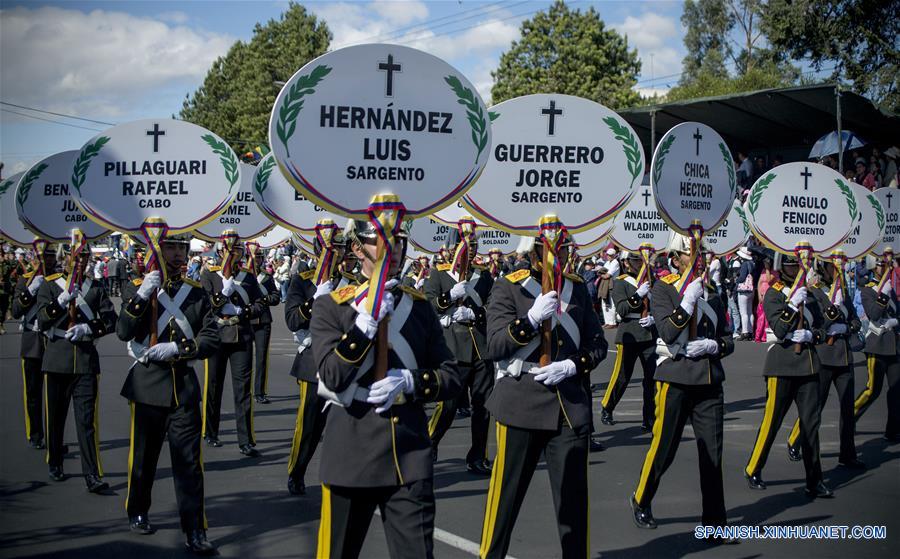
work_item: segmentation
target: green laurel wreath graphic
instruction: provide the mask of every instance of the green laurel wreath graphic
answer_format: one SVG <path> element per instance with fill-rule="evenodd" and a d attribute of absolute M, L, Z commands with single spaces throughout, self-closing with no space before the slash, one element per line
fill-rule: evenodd
<path fill-rule="evenodd" d="M 635 180 L 642 175 L 643 167 L 641 162 L 640 147 L 634 136 L 628 127 L 622 124 L 615 118 L 611 116 L 602 120 L 607 124 L 614 134 L 616 139 L 622 142 L 625 155 L 628 162 L 628 169 L 632 179 L 631 185 L 633 186 Z"/>
<path fill-rule="evenodd" d="M 102 135 L 93 143 L 89 143 L 83 147 L 75 163 L 71 180 L 73 185 L 80 197 L 81 193 L 80 189 L 84 182 L 87 171 L 93 158 L 97 156 L 102 148 L 111 138 Z"/>
<path fill-rule="evenodd" d="M 727 147 L 722 141 L 718 144 L 722 154 L 728 173 L 730 191 L 733 197 L 736 197 L 736 181 L 733 160 Z"/>
<path fill-rule="evenodd" d="M 467 117 L 472 130 L 472 140 L 478 151 L 475 158 L 476 164 L 487 143 L 487 123 L 481 105 L 476 98 L 472 91 L 468 88 L 464 87 L 459 78 L 453 75 L 450 75 L 444 78 L 446 83 L 448 84 L 457 96 L 458 103 L 465 106 L 467 110 Z"/>
<path fill-rule="evenodd" d="M 883 209 L 881 205 L 875 197 L 871 193 L 867 197 L 875 211 L 876 215 L 876 218 L 879 230 L 884 229 L 885 219 Z"/>
<path fill-rule="evenodd" d="M 12 184 L 12 180 L 6 180 L 1 183 L 0 184 L 0 197 L 2 197 L 7 191 Z"/>
<path fill-rule="evenodd" d="M 42 163 L 28 172 L 22 179 L 19 187 L 17 191 L 17 201 L 20 206 L 24 206 L 25 202 L 27 201 L 32 184 L 36 181 L 48 165 L 46 163 Z"/>
<path fill-rule="evenodd" d="M 762 178 L 760 178 L 754 186 L 750 194 L 748 204 L 748 209 L 755 220 L 756 217 L 756 213 L 761 195 L 769 186 L 769 185 L 776 176 L 774 173 L 770 173 Z"/>
<path fill-rule="evenodd" d="M 318 65 L 308 75 L 300 76 L 289 89 L 278 112 L 278 120 L 276 124 L 276 132 L 284 147 L 288 158 L 291 154 L 287 142 L 293 135 L 296 129 L 296 120 L 303 105 L 303 96 L 315 93 L 315 87 L 331 72 L 332 68 L 324 65 Z"/>
<path fill-rule="evenodd" d="M 229 194 L 238 180 L 238 163 L 235 154 L 225 143 L 218 140 L 212 134 L 207 134 L 200 137 L 212 148 L 212 152 L 220 156 L 220 161 L 225 171 L 226 179 L 230 182 Z"/>
<path fill-rule="evenodd" d="M 848 202 L 848 209 L 851 219 L 851 223 L 855 222 L 857 215 L 857 204 L 851 188 L 847 183 L 840 179 L 835 179 L 835 182 Z"/>
<path fill-rule="evenodd" d="M 739 216 L 741 217 L 745 235 L 751 231 L 747 222 L 747 218 L 745 213 L 741 207 L 736 207 L 735 209 Z"/>
<path fill-rule="evenodd" d="M 656 165 L 654 166 L 653 179 L 655 184 L 659 183 L 664 162 L 665 162 L 665 158 L 669 151 L 675 139 L 675 135 L 670 135 L 661 144 L 657 153 L 656 160 Z"/>
<path fill-rule="evenodd" d="M 254 184 L 254 189 L 258 194 L 261 200 L 263 199 L 263 195 L 268 186 L 268 180 L 276 163 L 274 157 L 272 157 L 263 162 L 259 167 L 256 173 Z"/>

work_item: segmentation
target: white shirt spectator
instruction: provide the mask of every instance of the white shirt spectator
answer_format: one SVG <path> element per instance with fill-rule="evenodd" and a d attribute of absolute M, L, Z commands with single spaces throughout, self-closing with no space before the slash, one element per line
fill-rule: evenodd
<path fill-rule="evenodd" d="M 721 276 L 722 264 L 720 258 L 713 258 L 709 266 L 709 276 L 712 283 L 717 287 L 721 287 Z"/>
<path fill-rule="evenodd" d="M 606 262 L 603 266 L 607 274 L 613 278 L 617 278 L 620 273 L 620 265 L 617 259 L 613 259 Z"/>

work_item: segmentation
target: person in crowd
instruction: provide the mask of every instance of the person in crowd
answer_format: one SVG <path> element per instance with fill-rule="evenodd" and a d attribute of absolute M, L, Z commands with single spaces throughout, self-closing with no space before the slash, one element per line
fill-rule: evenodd
<path fill-rule="evenodd" d="M 742 327 L 740 311 L 738 305 L 737 279 L 743 260 L 734 253 L 727 261 L 723 283 L 725 287 L 728 310 L 728 315 L 730 319 L 734 339 L 741 338 Z"/>
<path fill-rule="evenodd" d="M 611 296 L 613 279 L 620 274 L 620 265 L 617 258 L 617 251 L 612 246 L 605 251 L 605 261 L 602 268 L 598 272 L 598 280 L 597 295 L 601 302 L 603 325 L 603 329 L 612 329 L 617 327 L 616 308 Z"/>
<path fill-rule="evenodd" d="M 291 266 L 289 257 L 282 257 L 278 266 L 275 271 L 275 279 L 278 283 L 278 287 L 280 288 L 282 302 L 286 300 L 288 291 L 290 284 L 290 270 Z"/>
<path fill-rule="evenodd" d="M 754 338 L 757 343 L 766 343 L 768 337 L 767 334 L 769 327 L 763 306 L 763 301 L 766 293 L 770 286 L 779 280 L 779 273 L 773 269 L 773 263 L 771 258 L 765 257 L 763 260 L 763 269 L 757 282 L 757 294 L 758 302 L 755 315 L 755 334 Z"/>
<path fill-rule="evenodd" d="M 753 270 L 754 265 L 752 255 L 747 247 L 743 247 L 737 251 L 737 258 L 741 261 L 736 280 L 736 286 L 738 310 L 740 314 L 741 334 L 738 339 L 742 341 L 752 340 L 753 322 L 754 317 L 753 304 L 755 287 L 754 283 Z"/>

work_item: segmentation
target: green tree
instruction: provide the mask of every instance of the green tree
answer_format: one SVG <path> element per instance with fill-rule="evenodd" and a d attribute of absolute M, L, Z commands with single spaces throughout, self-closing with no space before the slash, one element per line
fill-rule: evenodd
<path fill-rule="evenodd" d="M 548 10 L 539 12 L 531 19 L 524 21 L 521 26 L 521 39 L 513 42 L 509 50 L 502 54 L 498 69 L 493 72 L 492 102 L 498 103 L 511 98 L 535 93 L 555 93 L 575 95 L 596 101 L 612 108 L 629 106 L 640 100 L 633 88 L 641 66 L 636 49 L 629 49 L 627 40 L 612 29 L 608 29 L 592 6 L 587 11 L 571 10 L 561 0 L 557 0 Z"/>
<path fill-rule="evenodd" d="M 739 76 L 717 76 L 707 72 L 702 72 L 692 81 L 678 85 L 669 90 L 665 97 L 665 102 L 693 99 L 704 97 L 718 96 L 765 89 L 793 86 L 794 81 L 786 78 L 780 69 L 769 64 L 752 67 Z"/>
<path fill-rule="evenodd" d="M 688 53 L 683 60 L 683 73 L 680 81 L 682 85 L 695 81 L 702 75 L 715 78 L 728 77 L 726 63 L 732 52 L 728 37 L 735 24 L 734 18 L 725 0 L 685 0 L 681 20 L 686 29 L 685 35 L 683 40 Z"/>
<path fill-rule="evenodd" d="M 187 95 L 180 113 L 180 118 L 200 125 L 227 139 L 235 150 L 251 149 L 261 144 L 268 144 L 268 126 L 270 114 L 280 87 L 276 82 L 285 82 L 306 63 L 326 52 L 332 36 L 324 21 L 320 21 L 302 6 L 292 2 L 278 20 L 272 19 L 263 25 L 256 23 L 250 42 L 237 41 L 224 56 L 214 62 L 202 84 L 193 94 Z"/>

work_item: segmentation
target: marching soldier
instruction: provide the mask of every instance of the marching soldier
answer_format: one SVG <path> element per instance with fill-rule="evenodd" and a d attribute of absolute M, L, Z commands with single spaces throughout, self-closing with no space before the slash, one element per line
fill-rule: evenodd
<path fill-rule="evenodd" d="M 211 299 L 212 311 L 216 318 L 220 342 L 219 349 L 205 361 L 206 370 L 203 398 L 203 436 L 209 446 L 222 447 L 218 434 L 222 396 L 227 364 L 231 364 L 231 371 L 239 450 L 245 456 L 254 457 L 260 454 L 255 448 L 253 426 L 251 389 L 252 351 L 253 335 L 251 320 L 258 318 L 266 305 L 255 276 L 245 270 L 235 273 L 243 257 L 244 250 L 234 231 L 226 230 L 222 236 L 220 255 L 224 265 L 210 267 L 208 272 L 201 277 L 201 284 Z"/>
<path fill-rule="evenodd" d="M 818 301 L 803 284 L 793 291 L 779 280 L 764 295 L 763 307 L 769 324 L 778 341 L 772 344 L 766 354 L 763 373 L 768 388 L 764 415 L 753 450 L 744 471 L 750 489 L 766 490 L 761 473 L 780 426 L 791 403 L 796 403 L 802 436 L 800 440 L 806 475 L 806 494 L 811 497 L 833 498 L 833 492 L 824 484 L 820 460 L 818 431 L 820 426 L 819 379 L 821 364 L 815 345 L 825 341 L 826 333 L 822 328 L 825 321 Z M 781 279 L 792 285 L 799 271 L 798 258 L 775 254 L 775 266 L 780 272 Z"/>
<path fill-rule="evenodd" d="M 825 281 L 814 285 L 808 290 L 824 311 L 824 325 L 828 343 L 817 345 L 816 350 L 820 360 L 818 401 L 821 411 L 828 399 L 830 385 L 834 384 L 838 394 L 840 415 L 840 442 L 839 465 L 854 469 L 864 468 L 864 464 L 858 459 L 854 439 L 855 428 L 854 407 L 854 379 L 853 354 L 848 341 L 849 336 L 859 333 L 861 325 L 853 305 L 844 290 L 844 282 L 835 277 L 835 266 L 819 261 L 819 275 Z M 801 433 L 799 417 L 795 422 L 788 440 L 789 459 L 793 461 L 801 461 Z"/>
<path fill-rule="evenodd" d="M 541 295 L 542 259 L 547 246 L 541 238 L 525 238 L 520 252 L 531 253 L 531 269 L 510 273 L 495 283 L 487 311 L 487 356 L 497 362 L 498 376 L 487 406 L 497 422 L 497 454 L 493 465 L 481 540 L 480 558 L 502 558 L 506 556 L 515 522 L 532 476 L 542 454 L 546 460 L 564 559 L 589 555 L 588 496 L 587 470 L 591 421 L 591 400 L 582 378 L 590 373 L 606 355 L 607 345 L 584 285 L 578 276 L 565 274 L 554 282 L 560 288 Z M 542 321 L 552 318 L 553 324 L 549 366 L 539 367 Z M 572 245 L 571 238 L 562 231 L 565 238 L 554 255 L 563 269 Z"/>
<path fill-rule="evenodd" d="M 250 320 L 253 333 L 254 355 L 254 396 L 256 403 L 269 405 L 270 401 L 267 397 L 267 387 L 269 363 L 269 349 L 272 327 L 272 318 L 270 307 L 277 306 L 281 301 L 280 293 L 274 282 L 273 278 L 264 268 L 264 254 L 258 243 L 248 242 L 246 246 L 248 255 L 247 260 L 247 271 L 256 276 L 257 284 L 262 296 L 259 316 Z"/>
<path fill-rule="evenodd" d="M 464 392 L 471 387 L 471 445 L 466 456 L 466 467 L 469 472 L 486 476 L 490 476 L 490 464 L 487 459 L 487 442 L 490 415 L 485 406 L 493 385 L 493 364 L 484 358 L 486 318 L 485 308 L 494 281 L 489 273 L 472 265 L 477 250 L 477 239 L 473 231 L 469 239 L 461 238 L 459 230 L 451 228 L 445 245 L 450 253 L 464 252 L 465 262 L 458 263 L 455 271 L 452 263 L 438 264 L 430 273 L 425 283 L 425 295 L 439 315 L 446 343 L 457 360 Z M 439 401 L 429 422 L 429 432 L 432 441 L 433 457 L 436 461 L 439 443 L 455 419 L 459 399 Z M 459 247 L 463 243 L 467 243 L 467 247 Z"/>
<path fill-rule="evenodd" d="M 854 404 L 855 420 L 858 421 L 880 393 L 886 376 L 888 380 L 887 403 L 888 417 L 883 438 L 895 442 L 900 441 L 900 362 L 897 357 L 900 346 L 898 339 L 898 301 L 889 277 L 879 286 L 877 282 L 871 282 L 861 289 L 861 301 L 869 323 L 865 339 L 864 351 L 867 357 L 867 369 L 868 373 L 866 387 L 856 398 Z M 893 253 L 883 259 L 867 259 L 874 271 L 877 278 L 883 278 L 893 258 Z"/>
<path fill-rule="evenodd" d="M 63 468 L 65 424 L 70 400 L 74 403 L 74 414 L 83 472 L 88 490 L 95 494 L 108 489 L 108 484 L 102 480 L 103 473 L 99 447 L 99 401 L 98 382 L 100 371 L 99 355 L 95 346 L 96 340 L 114 331 L 117 317 L 113 305 L 102 286 L 85 273 L 90 259 L 90 250 L 86 246 L 83 251 L 68 255 L 68 267 L 75 279 L 84 279 L 68 291 L 66 275 L 58 273 L 47 276 L 37 292 L 38 326 L 46 338 L 46 342 L 41 368 L 45 375 L 47 438 L 47 460 L 50 478 L 57 482 L 66 479 Z"/>
<path fill-rule="evenodd" d="M 617 330 L 615 341 L 617 348 L 616 358 L 609 384 L 601 402 L 601 422 L 606 425 L 614 425 L 613 412 L 623 395 L 631 379 L 636 362 L 640 360 L 643 371 L 642 389 L 643 387 L 642 428 L 646 432 L 652 428 L 654 413 L 654 374 L 657 365 L 656 344 L 657 333 L 654 316 L 649 310 L 651 284 L 647 280 L 638 285 L 637 279 L 642 263 L 641 254 L 629 251 L 622 259 L 625 273 L 619 276 L 613 281 L 611 294 L 617 313 L 622 319 Z"/>
<path fill-rule="evenodd" d="M 726 316 L 721 300 L 710 287 L 705 285 L 699 269 L 690 276 L 691 256 L 690 238 L 679 234 L 672 234 L 668 248 L 674 267 L 681 273 L 673 273 L 656 282 L 651 291 L 651 311 L 661 340 L 657 350 L 660 361 L 655 371 L 657 398 L 651 444 L 644 461 L 637 487 L 631 499 L 634 523 L 641 528 L 656 528 L 651 505 L 663 475 L 673 461 L 680 442 L 686 421 L 690 419 L 698 445 L 702 507 L 702 526 L 724 526 L 727 520 L 724 499 L 722 458 L 723 446 L 724 401 L 722 384 L 725 376 L 721 360 L 734 351 L 733 341 L 726 329 Z M 696 314 L 696 336 L 691 340 L 691 322 Z M 682 293 L 678 290 L 684 282 L 688 282 Z M 697 264 L 706 265 L 702 255 Z"/>
<path fill-rule="evenodd" d="M 195 360 L 208 358 L 218 349 L 219 337 L 209 299 L 200 284 L 182 275 L 182 266 L 186 265 L 190 235 L 168 236 L 161 243 L 163 265 L 167 268 L 167 281 L 163 285 L 161 271 L 155 270 L 122 286 L 123 302 L 117 325 L 117 336 L 128 343 L 129 353 L 134 359 L 120 394 L 130 401 L 131 419 L 127 494 L 125 504 L 131 530 L 142 535 L 154 532 L 148 515 L 158 460 L 164 441 L 168 440 L 179 513 L 187 549 L 199 555 L 212 555 L 216 550 L 207 540 L 201 441 L 200 387 L 193 366 Z M 156 345 L 150 345 L 153 313 L 148 311 L 153 296 L 157 296 Z"/>
<path fill-rule="evenodd" d="M 508 273 L 508 268 L 506 264 L 503 260 L 503 252 L 498 248 L 491 248 L 488 252 L 488 257 L 487 268 L 490 273 L 492 278 L 496 280 L 499 277 Z"/>
<path fill-rule="evenodd" d="M 317 300 L 311 322 L 312 348 L 320 379 L 319 391 L 342 404 L 331 412 L 326 424 L 321 464 L 322 506 L 317 557 L 358 557 L 375 508 L 380 508 L 391 558 L 432 558 L 435 507 L 431 453 L 423 403 L 451 399 L 461 390 L 455 361 L 447 346 L 436 314 L 421 292 L 388 281 L 379 311 L 373 317 L 367 310 L 368 285 L 343 287 Z M 351 221 L 344 233 L 352 251 L 361 259 L 363 279 L 372 276 L 376 259 L 377 232 L 368 221 Z M 376 353 L 374 340 L 381 324 L 388 332 L 387 376 L 376 381 Z M 389 274 L 396 277 L 404 257 L 406 240 L 401 232 L 394 242 Z"/>
<path fill-rule="evenodd" d="M 409 264 L 408 271 L 404 276 L 401 282 L 403 285 L 417 289 L 422 290 L 430 273 L 430 268 L 427 256 L 422 255 Z"/>
<path fill-rule="evenodd" d="M 13 317 L 22 320 L 22 333 L 20 351 L 22 366 L 26 438 L 33 449 L 44 449 L 44 429 L 41 398 L 43 390 L 44 376 L 42 370 L 42 360 L 44 352 L 44 339 L 37 320 L 38 309 L 36 296 L 45 279 L 46 272 L 54 273 L 56 266 L 56 250 L 50 243 L 42 243 L 43 253 L 34 255 L 38 262 L 32 271 L 19 277 L 16 284 L 12 306 Z"/>

